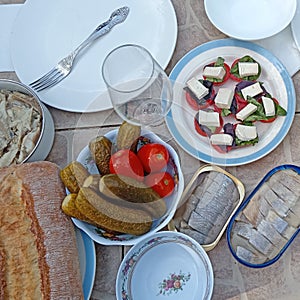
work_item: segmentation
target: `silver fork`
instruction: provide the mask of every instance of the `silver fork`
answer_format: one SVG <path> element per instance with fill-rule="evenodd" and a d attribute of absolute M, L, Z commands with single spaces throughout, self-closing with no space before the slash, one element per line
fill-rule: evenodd
<path fill-rule="evenodd" d="M 124 6 L 114 11 L 111 15 L 107 21 L 99 25 L 79 46 L 67 56 L 58 62 L 58 64 L 46 74 L 28 85 L 38 92 L 51 87 L 55 85 L 68 76 L 73 68 L 75 59 L 80 52 L 96 39 L 102 36 L 110 31 L 112 27 L 118 24 L 123 22 L 127 17 L 129 13 L 129 7 Z"/>

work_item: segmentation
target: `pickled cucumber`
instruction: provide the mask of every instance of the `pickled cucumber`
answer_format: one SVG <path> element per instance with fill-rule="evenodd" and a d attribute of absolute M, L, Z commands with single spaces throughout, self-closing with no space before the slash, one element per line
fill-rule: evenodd
<path fill-rule="evenodd" d="M 140 235 L 149 231 L 152 225 L 152 219 L 150 215 L 144 211 L 121 206 L 115 203 L 110 201 L 104 197 L 102 197 L 90 188 L 82 187 L 77 196 L 75 202 L 76 207 L 88 218 L 105 230 L 107 230 L 136 235 Z"/>
<path fill-rule="evenodd" d="M 129 149 L 135 152 L 137 145 L 139 136 L 140 138 L 141 132 L 141 127 L 136 125 L 131 124 L 124 121 L 119 128 L 117 136 L 117 140 L 116 144 L 117 146 L 117 150 L 125 149 Z"/>
<path fill-rule="evenodd" d="M 67 215 L 74 218 L 93 224 L 94 223 L 90 220 L 83 214 L 78 210 L 75 204 L 75 201 L 77 197 L 77 194 L 71 193 L 72 194 L 68 194 L 64 199 L 62 203 L 62 211 Z"/>
<path fill-rule="evenodd" d="M 109 139 L 104 136 L 99 136 L 92 140 L 89 144 L 89 148 L 96 165 L 100 174 L 104 175 L 110 173 L 109 167 L 109 163 L 112 151 L 112 143 Z"/>
<path fill-rule="evenodd" d="M 86 178 L 90 175 L 89 173 L 82 164 L 76 161 L 72 161 L 72 162 L 60 171 L 60 177 L 64 184 L 66 186 L 70 193 L 78 193 L 78 192 L 80 188 L 83 184 Z"/>
<path fill-rule="evenodd" d="M 167 207 L 164 199 L 159 196 L 156 192 L 147 186 L 143 183 L 131 178 L 125 176 L 114 174 L 104 175 L 100 180 L 99 185 L 100 192 L 112 198 L 119 199 L 124 202 L 123 205 L 126 205 L 126 201 L 137 205 L 138 208 L 143 210 L 147 212 L 151 215 L 153 219 L 157 219 L 163 216 L 167 212 Z"/>

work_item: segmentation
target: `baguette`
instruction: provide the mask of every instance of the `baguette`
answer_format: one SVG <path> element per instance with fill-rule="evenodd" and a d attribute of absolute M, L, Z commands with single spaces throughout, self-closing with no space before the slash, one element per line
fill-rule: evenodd
<path fill-rule="evenodd" d="M 55 164 L 48 162 L 33 162 L 0 169 L 0 220 L 1 224 L 0 231 L 0 299 L 83 299 L 78 254 L 74 227 L 70 218 L 61 211 L 61 203 L 65 196 L 65 189 L 59 177 L 59 169 Z"/>

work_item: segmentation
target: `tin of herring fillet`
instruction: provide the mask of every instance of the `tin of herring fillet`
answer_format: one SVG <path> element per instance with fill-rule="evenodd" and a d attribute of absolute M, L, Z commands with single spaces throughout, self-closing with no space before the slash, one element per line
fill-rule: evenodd
<path fill-rule="evenodd" d="M 227 227 L 229 221 L 244 199 L 245 193 L 244 186 L 242 182 L 226 171 L 219 167 L 212 165 L 205 165 L 197 170 L 186 187 L 184 191 L 178 207 L 180 207 L 177 212 L 174 218 L 174 224 L 176 229 L 181 232 L 188 235 L 193 238 L 207 251 L 212 250 L 218 243 Z"/>
<path fill-rule="evenodd" d="M 260 268 L 267 266 L 278 260 L 299 232 L 300 220 L 300 167 L 292 165 L 281 165 L 269 171 L 252 192 L 230 220 L 227 233 L 227 239 L 230 250 L 235 259 L 241 263 L 249 267 Z"/>

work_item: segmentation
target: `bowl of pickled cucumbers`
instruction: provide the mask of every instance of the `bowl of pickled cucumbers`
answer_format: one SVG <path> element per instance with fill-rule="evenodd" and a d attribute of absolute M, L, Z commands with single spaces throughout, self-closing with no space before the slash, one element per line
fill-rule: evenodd
<path fill-rule="evenodd" d="M 82 149 L 76 160 L 72 161 L 60 171 L 60 176 L 67 190 L 67 195 L 62 204 L 62 209 L 64 213 L 71 217 L 75 225 L 89 235 L 95 242 L 105 245 L 133 245 L 167 226 L 174 215 L 183 191 L 184 181 L 178 156 L 174 148 L 153 132 L 145 130 L 140 127 L 124 121 L 120 127 L 105 134 L 92 138 L 87 146 Z"/>

